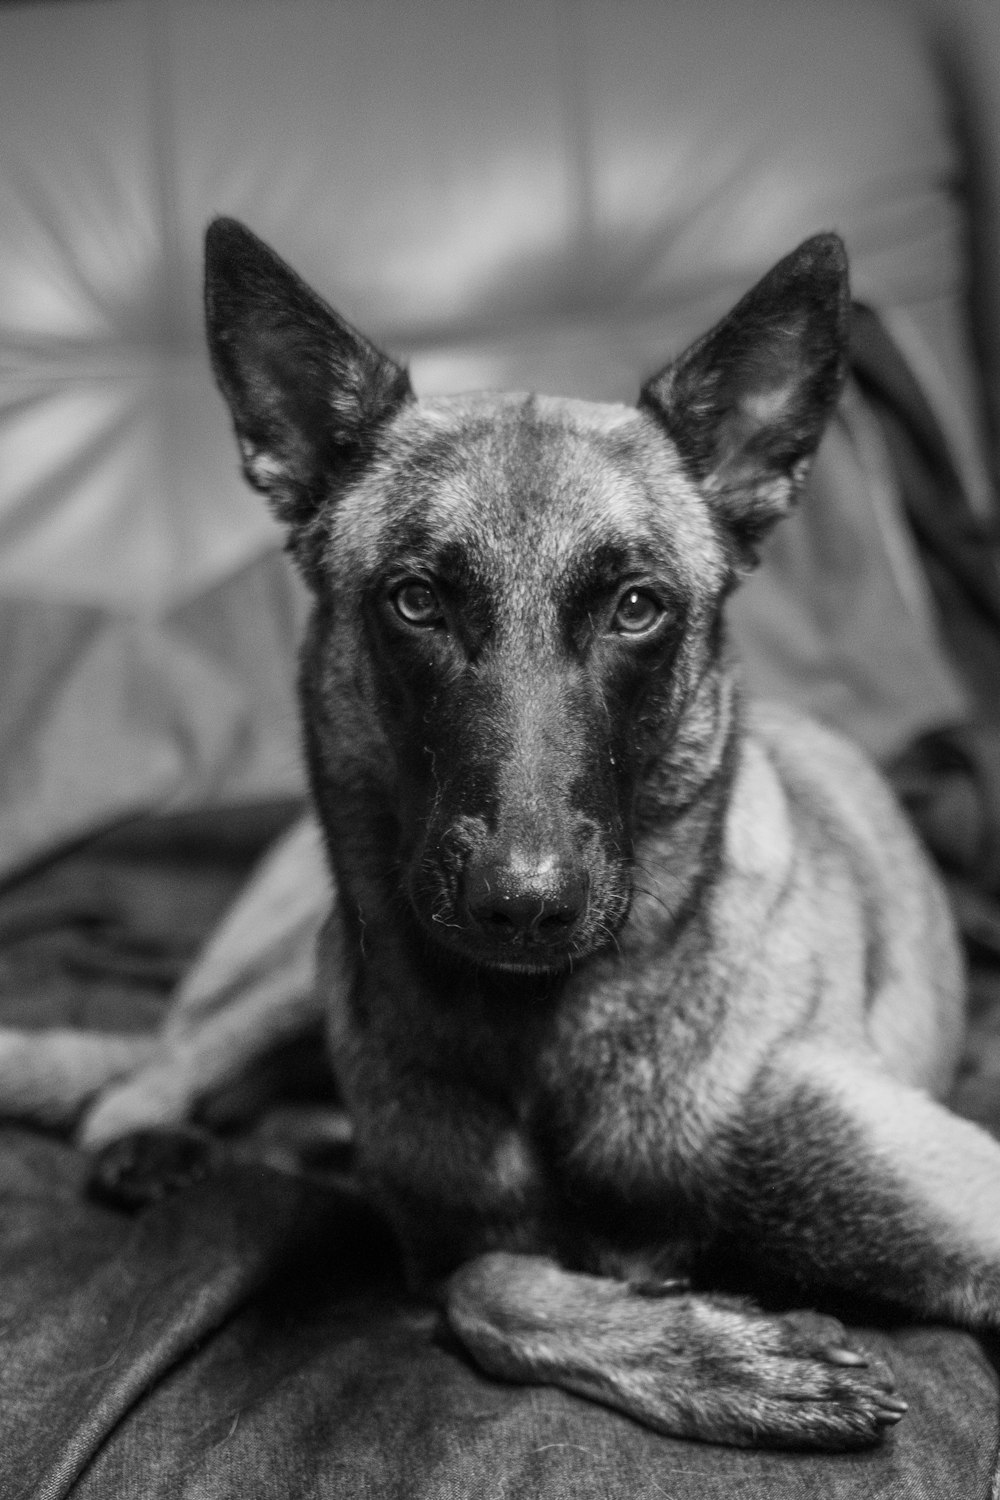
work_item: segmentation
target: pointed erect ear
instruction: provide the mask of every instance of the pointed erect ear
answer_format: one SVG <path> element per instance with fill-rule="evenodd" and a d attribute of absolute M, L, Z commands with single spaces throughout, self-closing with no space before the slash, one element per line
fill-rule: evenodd
<path fill-rule="evenodd" d="M 811 238 L 777 264 L 723 320 L 644 386 L 639 405 L 653 414 L 675 444 L 687 471 L 699 485 L 735 547 L 738 566 L 753 566 L 761 537 L 793 504 L 842 386 L 846 363 L 849 298 L 846 253 L 839 237 L 829 232 Z"/>
<path fill-rule="evenodd" d="M 328 307 L 274 252 L 235 219 L 217 218 L 206 233 L 205 298 L 208 341 L 215 378 L 230 407 L 248 481 L 269 498 L 280 519 L 294 528 L 307 524 L 331 489 L 365 459 L 378 426 L 412 395 L 407 374 Z"/>

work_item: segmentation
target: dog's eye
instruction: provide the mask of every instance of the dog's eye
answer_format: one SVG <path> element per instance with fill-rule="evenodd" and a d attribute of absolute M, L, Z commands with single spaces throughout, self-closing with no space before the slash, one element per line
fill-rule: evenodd
<path fill-rule="evenodd" d="M 409 624 L 419 626 L 431 626 L 439 624 L 443 618 L 441 607 L 434 590 L 427 584 L 420 580 L 413 579 L 403 583 L 396 588 L 391 597 L 392 603 L 398 615 Z"/>
<path fill-rule="evenodd" d="M 639 588 L 630 588 L 619 599 L 612 620 L 612 629 L 618 633 L 634 635 L 644 634 L 654 628 L 664 614 L 663 607 L 653 595 Z"/>

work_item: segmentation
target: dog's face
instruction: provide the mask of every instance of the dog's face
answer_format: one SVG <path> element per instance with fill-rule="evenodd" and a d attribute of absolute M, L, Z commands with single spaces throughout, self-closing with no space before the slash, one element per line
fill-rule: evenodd
<path fill-rule="evenodd" d="M 563 965 L 608 939 L 624 920 L 630 901 L 631 808 L 646 759 L 682 706 L 683 688 L 696 674 L 726 571 L 724 551 L 693 489 L 652 424 L 635 411 L 518 395 L 406 404 L 391 420 L 368 469 L 333 508 L 321 568 L 322 588 L 344 603 L 335 629 L 362 632 L 369 690 L 396 765 L 404 882 L 414 908 L 438 942 L 496 968 Z"/>
<path fill-rule="evenodd" d="M 336 737 L 337 706 L 371 715 L 392 768 L 383 789 L 396 830 L 394 855 L 411 908 L 438 945 L 494 969 L 557 970 L 614 939 L 630 908 L 636 822 L 674 817 L 692 794 L 698 750 L 715 732 L 720 604 L 770 526 L 792 503 L 842 380 L 847 302 L 844 251 L 834 236 L 819 236 L 781 263 L 719 326 L 646 386 L 636 409 L 530 396 L 492 394 L 417 402 L 402 371 L 333 313 L 241 225 L 217 220 L 208 236 L 207 307 L 213 366 L 232 410 L 248 479 L 265 492 L 289 527 L 291 548 L 318 599 L 306 688 L 327 736 Z"/>

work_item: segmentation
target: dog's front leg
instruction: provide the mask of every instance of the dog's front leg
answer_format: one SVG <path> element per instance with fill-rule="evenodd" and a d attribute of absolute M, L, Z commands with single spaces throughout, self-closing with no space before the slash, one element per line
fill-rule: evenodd
<path fill-rule="evenodd" d="M 801 1284 L 828 1287 L 887 1300 L 919 1314 L 978 1327 L 1000 1328 L 1000 1145 L 982 1129 L 958 1117 L 924 1093 L 887 1077 L 873 1062 L 822 1045 L 788 1048 L 757 1080 L 738 1120 L 716 1145 L 718 1212 L 733 1249 Z"/>
<path fill-rule="evenodd" d="M 1000 1144 L 920 1091 L 889 1079 L 872 1061 L 824 1047 L 789 1048 L 759 1076 L 735 1118 L 712 1142 L 703 1165 L 706 1194 L 724 1253 L 745 1275 L 804 1288 L 804 1301 L 824 1290 L 880 1298 L 923 1316 L 996 1329 L 1000 1324 Z M 839 1324 L 810 1314 L 768 1315 L 742 1302 L 682 1292 L 651 1299 L 645 1288 L 568 1272 L 543 1259 L 492 1254 L 460 1268 L 448 1288 L 448 1320 L 479 1365 L 496 1375 L 555 1384 L 614 1406 L 665 1432 L 729 1442 L 827 1448 L 856 1446 L 872 1440 L 905 1409 L 885 1367 L 846 1347 Z"/>
<path fill-rule="evenodd" d="M 620 1410 L 662 1433 L 735 1444 L 835 1450 L 869 1445 L 905 1412 L 905 1404 L 892 1395 L 892 1378 L 885 1366 L 848 1347 L 840 1324 L 811 1312 L 772 1317 L 739 1299 L 698 1295 L 665 1287 L 662 1295 L 651 1295 L 650 1288 L 569 1271 L 542 1257 L 495 1253 L 478 1257 L 455 1272 L 447 1288 L 447 1317 L 452 1328 L 479 1365 L 490 1374 L 518 1381 L 552 1384 Z"/>

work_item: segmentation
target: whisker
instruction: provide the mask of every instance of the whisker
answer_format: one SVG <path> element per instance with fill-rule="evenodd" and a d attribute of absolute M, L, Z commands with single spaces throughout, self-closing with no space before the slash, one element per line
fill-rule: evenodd
<path fill-rule="evenodd" d="M 637 885 L 634 887 L 636 894 L 644 896 L 656 902 L 664 911 L 668 915 L 673 915 L 674 913 L 670 905 L 655 891 L 647 887 Z"/>

